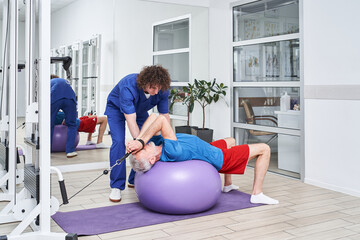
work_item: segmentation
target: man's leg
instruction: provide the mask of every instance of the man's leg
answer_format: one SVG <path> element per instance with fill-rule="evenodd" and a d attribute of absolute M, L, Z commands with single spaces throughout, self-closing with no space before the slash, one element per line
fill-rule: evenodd
<path fill-rule="evenodd" d="M 110 166 L 113 166 L 119 158 L 120 159 L 125 153 L 125 120 L 118 109 L 114 109 L 111 111 L 107 110 L 108 112 L 108 119 L 112 141 L 112 144 L 110 150 Z M 115 166 L 111 171 L 110 176 L 110 187 L 113 189 L 109 197 L 111 201 L 117 202 L 121 200 L 121 195 L 120 190 L 124 190 L 125 186 L 126 174 L 126 164 L 124 160 L 120 165 Z"/>
<path fill-rule="evenodd" d="M 239 189 L 239 187 L 235 185 L 232 184 L 231 174 L 224 174 L 224 185 L 223 192 L 230 192 L 230 191 Z M 227 145 L 227 147 L 228 149 L 234 146 L 235 146 L 236 142 L 234 138 L 229 137 L 224 139 Z"/>
<path fill-rule="evenodd" d="M 66 149 L 67 157 L 73 157 L 77 155 L 75 152 L 75 140 L 77 133 L 76 119 L 77 115 L 76 103 L 73 100 L 69 99 L 62 99 L 62 103 L 61 107 L 65 114 L 65 120 L 67 127 L 67 136 Z"/>
<path fill-rule="evenodd" d="M 276 204 L 278 204 L 278 201 L 267 196 L 263 194 L 262 188 L 265 176 L 267 172 L 270 160 L 271 150 L 268 145 L 263 143 L 257 144 L 249 144 L 249 160 L 257 157 L 256 164 L 255 162 L 254 177 L 253 188 L 252 195 L 250 201 L 253 203 Z"/>
<path fill-rule="evenodd" d="M 235 139 L 230 137 L 224 139 L 227 145 L 227 147 L 228 149 L 234 146 L 235 146 Z M 232 184 L 231 175 L 232 174 L 224 174 L 224 186 L 228 186 Z"/>
<path fill-rule="evenodd" d="M 99 129 L 98 137 L 97 140 L 97 144 L 99 144 L 103 142 L 103 136 L 105 132 L 107 125 L 108 121 L 106 116 L 98 116 L 97 119 L 97 124 L 100 124 Z"/>
<path fill-rule="evenodd" d="M 88 133 L 87 142 L 91 142 L 92 140 L 92 133 Z"/>

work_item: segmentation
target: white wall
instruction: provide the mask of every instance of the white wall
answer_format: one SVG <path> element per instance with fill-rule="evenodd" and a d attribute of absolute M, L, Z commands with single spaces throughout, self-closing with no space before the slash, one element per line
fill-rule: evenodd
<path fill-rule="evenodd" d="M 199 7 L 178 5 L 143 1 L 129 0 L 117 0 L 115 7 L 115 31 L 114 35 L 115 39 L 114 64 L 114 84 L 116 84 L 121 78 L 130 73 L 139 72 L 143 66 L 152 64 L 152 24 L 161 21 L 189 14 L 191 14 L 191 80 L 195 78 L 200 79 L 208 79 L 208 74 L 209 68 L 208 61 L 209 57 L 208 52 L 208 9 L 203 7 Z M 192 117 L 192 124 L 201 126 L 202 122 L 201 109 L 198 105 L 194 111 Z"/>
<path fill-rule="evenodd" d="M 228 1 L 224 1 L 210 0 L 209 15 L 209 56 L 210 54 L 209 63 L 210 65 L 209 70 L 210 80 L 216 78 L 219 83 L 223 83 L 229 87 L 225 99 L 226 101 L 220 99 L 217 103 L 213 103 L 210 107 L 210 128 L 214 129 L 214 139 L 218 139 L 232 136 L 231 129 L 230 87 L 232 79 L 231 75 L 232 69 L 232 50 L 231 45 L 232 41 L 231 20 L 231 9 Z"/>
<path fill-rule="evenodd" d="M 360 65 L 360 46 L 358 42 L 360 31 L 358 25 L 360 18 L 358 11 L 360 7 L 360 2 L 356 0 L 349 0 L 344 3 L 338 1 L 316 0 L 318 1 L 303 0 L 303 18 L 304 86 L 305 104 L 304 108 L 305 156 L 305 182 L 331 189 L 355 195 L 360 197 L 360 157 L 358 153 L 360 130 L 359 122 L 360 116 L 360 89 L 358 69 Z"/>
<path fill-rule="evenodd" d="M 192 50 L 192 78 L 208 78 L 208 13 L 207 8 L 199 7 L 194 7 L 153 2 L 130 0 L 117 0 L 115 6 L 115 30 L 114 34 L 115 42 L 114 63 L 115 67 L 114 71 L 115 81 L 116 84 L 121 78 L 130 73 L 139 72 L 143 66 L 152 64 L 152 24 L 161 21 L 188 14 L 191 14 L 192 22 L 192 40 L 191 44 Z"/>
<path fill-rule="evenodd" d="M 79 40 L 86 40 L 97 34 L 101 34 L 101 59 L 100 82 L 100 109 L 98 109 L 100 115 L 104 112 L 106 104 L 106 100 L 108 93 L 113 88 L 113 64 L 114 23 L 114 0 L 78 0 L 56 12 L 52 13 L 51 20 L 51 48 L 56 48 L 65 45 L 70 45 Z"/>

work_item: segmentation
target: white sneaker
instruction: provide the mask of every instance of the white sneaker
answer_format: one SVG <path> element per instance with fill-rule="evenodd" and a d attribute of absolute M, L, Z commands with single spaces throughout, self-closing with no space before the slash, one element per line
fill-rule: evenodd
<path fill-rule="evenodd" d="M 117 188 L 113 188 L 112 187 L 111 192 L 109 196 L 109 200 L 113 202 L 120 202 L 121 200 L 121 190 Z"/>
<path fill-rule="evenodd" d="M 256 195 L 251 195 L 250 202 L 254 204 L 261 203 L 261 204 L 265 204 L 274 205 L 279 204 L 279 201 L 275 199 L 271 198 L 267 196 L 261 192 L 262 193 L 260 193 Z"/>
<path fill-rule="evenodd" d="M 225 193 L 229 192 L 233 190 L 238 190 L 239 188 L 240 187 L 233 184 L 226 186 L 223 187 L 222 191 Z"/>
<path fill-rule="evenodd" d="M 66 154 L 67 158 L 71 158 L 77 156 L 77 152 L 71 152 Z"/>
<path fill-rule="evenodd" d="M 94 145 L 97 144 L 91 141 L 87 141 L 86 144 L 87 145 Z"/>
<path fill-rule="evenodd" d="M 96 148 L 110 148 L 110 146 L 108 146 L 102 142 L 103 143 L 96 144 Z"/>

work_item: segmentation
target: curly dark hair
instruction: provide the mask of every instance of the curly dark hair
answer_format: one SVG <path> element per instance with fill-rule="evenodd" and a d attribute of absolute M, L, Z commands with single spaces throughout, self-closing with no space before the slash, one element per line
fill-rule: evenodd
<path fill-rule="evenodd" d="M 159 86 L 160 90 L 165 91 L 170 88 L 171 78 L 170 80 L 170 75 L 167 69 L 164 68 L 160 65 L 153 65 L 151 66 L 145 66 L 137 77 L 137 83 L 138 87 L 144 89 L 149 85 L 151 87 L 155 86 Z"/>

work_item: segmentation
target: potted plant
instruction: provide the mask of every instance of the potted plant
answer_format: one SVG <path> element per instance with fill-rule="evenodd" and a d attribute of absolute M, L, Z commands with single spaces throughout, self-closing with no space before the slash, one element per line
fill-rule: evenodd
<path fill-rule="evenodd" d="M 192 126 L 190 126 L 190 114 L 193 112 L 195 100 L 194 85 L 189 83 L 188 82 L 188 86 L 185 86 L 180 90 L 176 88 L 171 89 L 170 93 L 169 94 L 170 104 L 169 109 L 170 111 L 173 107 L 175 103 L 177 103 L 181 102 L 182 104 L 187 106 L 187 125 L 185 126 L 176 126 L 175 129 L 176 133 L 184 133 L 191 134 L 191 128 L 196 128 Z"/>
<path fill-rule="evenodd" d="M 203 116 L 203 121 L 202 128 L 192 129 L 192 134 L 197 136 L 203 140 L 207 142 L 211 142 L 213 137 L 213 130 L 211 129 L 205 128 L 205 108 L 213 102 L 217 102 L 221 98 L 226 97 L 226 89 L 229 88 L 222 83 L 219 84 L 217 83 L 215 77 L 212 81 L 198 80 L 194 79 L 194 86 L 195 100 L 199 103 L 202 108 Z"/>

